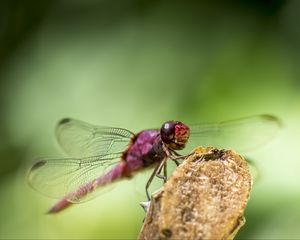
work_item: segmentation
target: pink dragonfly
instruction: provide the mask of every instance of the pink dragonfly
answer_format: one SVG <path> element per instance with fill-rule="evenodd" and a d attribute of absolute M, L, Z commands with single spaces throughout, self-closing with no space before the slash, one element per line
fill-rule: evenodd
<path fill-rule="evenodd" d="M 160 129 L 153 129 L 143 130 L 135 134 L 127 129 L 92 125 L 78 120 L 66 118 L 59 122 L 56 129 L 56 135 L 57 141 L 62 148 L 70 157 L 65 158 L 49 159 L 45 158 L 38 161 L 30 168 L 28 175 L 28 181 L 31 187 L 47 196 L 61 199 L 49 210 L 49 214 L 59 212 L 72 204 L 86 201 L 98 195 L 103 187 L 119 180 L 132 177 L 135 173 L 150 167 L 155 168 L 146 185 L 146 193 L 149 200 L 148 189 L 152 180 L 156 176 L 166 181 L 167 177 L 166 164 L 168 159 L 172 160 L 178 165 L 180 159 L 184 158 L 192 149 L 200 145 L 234 149 L 238 151 L 252 150 L 268 142 L 276 133 L 280 126 L 280 122 L 276 117 L 269 115 L 258 115 L 246 118 L 212 124 L 189 126 L 179 121 L 169 121 L 164 123 Z"/>

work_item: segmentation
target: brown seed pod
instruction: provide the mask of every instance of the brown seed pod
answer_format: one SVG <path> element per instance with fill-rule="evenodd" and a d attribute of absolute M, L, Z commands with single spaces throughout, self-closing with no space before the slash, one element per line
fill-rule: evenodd
<path fill-rule="evenodd" d="M 243 157 L 230 150 L 221 150 L 210 147 L 208 148 L 198 148 L 194 150 L 193 154 L 186 158 L 182 164 L 175 170 L 162 189 L 161 189 L 152 196 L 151 203 L 138 239 L 230 239 L 234 237 L 238 230 L 244 223 L 244 219 L 243 215 L 249 196 L 252 184 L 251 177 L 247 164 Z"/>

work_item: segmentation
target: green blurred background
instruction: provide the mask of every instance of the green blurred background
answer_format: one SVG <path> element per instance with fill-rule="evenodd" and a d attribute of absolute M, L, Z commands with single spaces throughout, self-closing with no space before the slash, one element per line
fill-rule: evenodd
<path fill-rule="evenodd" d="M 27 166 L 39 156 L 58 156 L 62 154 L 54 142 L 54 126 L 61 117 L 72 117 L 96 124 L 124 127 L 136 131 L 146 128 L 160 126 L 163 121 L 177 119 L 190 123 L 218 121 L 263 113 L 275 114 L 284 121 L 285 126 L 275 141 L 263 148 L 247 155 L 256 161 L 262 177 L 255 183 L 246 212 L 247 222 L 236 238 L 246 239 L 300 238 L 300 173 L 300 158 L 298 153 L 300 130 L 300 69 L 299 65 L 300 55 L 300 0 L 175 1 L 143 0 L 85 1 L 81 0 L 41 1 L 1 1 L 0 6 L 0 156 L 1 160 L 0 175 L 0 238 L 101 238 L 133 239 L 137 237 L 144 214 L 138 203 L 146 198 L 137 192 L 135 181 L 125 181 L 118 184 L 114 190 L 92 201 L 76 206 L 56 215 L 43 214 L 54 201 L 39 194 L 28 187 L 25 176 Z M 139 179 L 141 188 L 149 173 L 145 173 Z"/>

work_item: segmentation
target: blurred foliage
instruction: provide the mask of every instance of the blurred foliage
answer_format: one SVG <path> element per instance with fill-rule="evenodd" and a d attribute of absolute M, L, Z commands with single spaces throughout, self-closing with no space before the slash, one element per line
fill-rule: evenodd
<path fill-rule="evenodd" d="M 157 126 L 168 119 L 177 119 L 190 123 L 217 121 L 263 113 L 275 114 L 284 120 L 285 127 L 276 140 L 265 147 L 247 155 L 256 161 L 262 176 L 255 184 L 246 213 L 247 222 L 237 237 L 247 239 L 280 238 L 300 238 L 299 179 L 298 171 L 300 164 L 297 148 L 299 144 L 300 88 L 299 54 L 300 48 L 299 8 L 300 2 L 296 0 L 177 1 L 143 0 L 89 1 L 73 0 L 36 2 L 30 1 L 1 1 L 0 13 L 0 132 L 1 136 L 0 155 L 1 160 L 0 181 L 1 207 L 0 238 L 136 238 L 143 219 L 143 212 L 138 203 L 146 198 L 137 192 L 135 188 L 142 188 L 150 172 L 144 173 L 135 180 L 120 182 L 114 190 L 90 202 L 73 207 L 55 216 L 50 216 L 43 214 L 53 202 L 31 190 L 27 185 L 25 177 L 27 166 L 39 156 L 50 156 L 63 154 L 56 148 L 53 133 L 56 122 L 63 117 L 73 117 L 96 124 L 125 127 L 134 131 Z"/>

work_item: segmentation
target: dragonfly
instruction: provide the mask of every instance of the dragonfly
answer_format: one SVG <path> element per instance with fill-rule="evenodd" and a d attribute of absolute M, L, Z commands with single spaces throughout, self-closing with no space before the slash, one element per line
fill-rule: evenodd
<path fill-rule="evenodd" d="M 50 209 L 47 213 L 56 213 L 74 204 L 87 201 L 99 195 L 105 187 L 111 185 L 119 180 L 132 178 L 136 173 L 152 167 L 153 171 L 145 187 L 147 198 L 150 200 L 149 187 L 155 176 L 166 182 L 167 178 L 167 160 L 174 161 L 177 165 L 195 148 L 200 145 L 234 149 L 242 152 L 254 150 L 270 141 L 281 127 L 281 122 L 277 117 L 270 115 L 256 115 L 244 118 L 210 124 L 188 125 L 180 121 L 168 121 L 162 124 L 161 128 L 148 129 L 135 133 L 124 128 L 100 126 L 90 124 L 79 120 L 68 118 L 62 119 L 57 125 L 55 132 L 56 140 L 68 157 L 50 158 L 42 158 L 37 160 L 28 171 L 28 183 L 32 188 L 49 197 L 59 199 Z"/>

